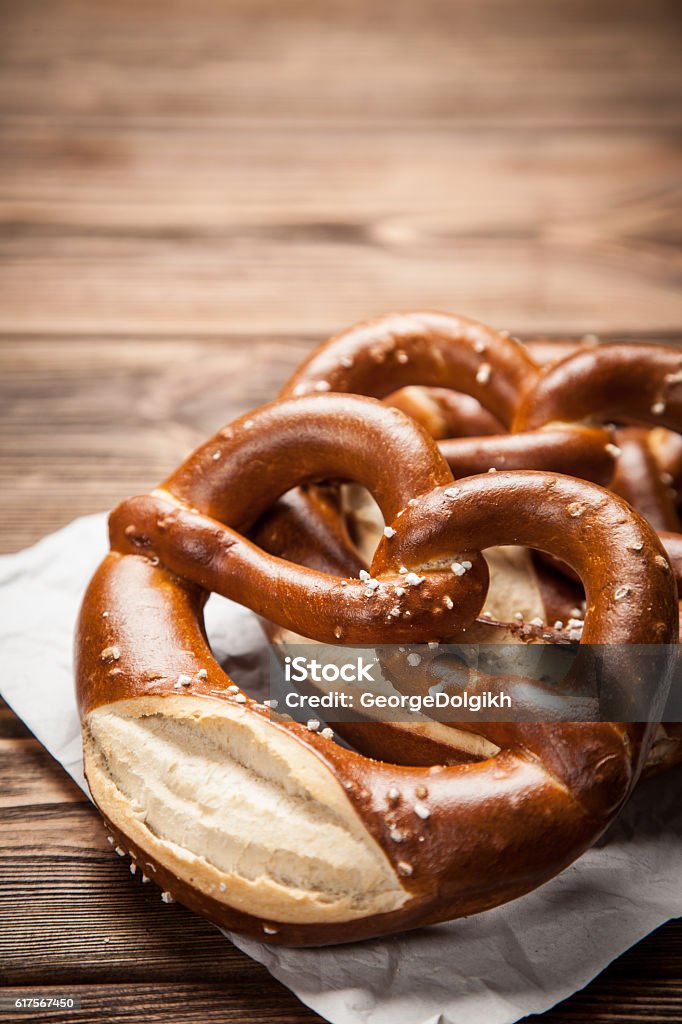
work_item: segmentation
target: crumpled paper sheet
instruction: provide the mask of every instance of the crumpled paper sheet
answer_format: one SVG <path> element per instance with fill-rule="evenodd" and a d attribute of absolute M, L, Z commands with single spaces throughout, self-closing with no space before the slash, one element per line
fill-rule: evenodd
<path fill-rule="evenodd" d="M 228 938 L 262 964 L 305 1003 L 334 1024 L 511 1024 L 530 1013 L 543 1011 L 582 987 L 627 948 L 667 920 L 682 913 L 682 773 L 678 770 L 641 785 L 606 838 L 557 878 L 527 896 L 485 914 L 391 938 L 326 949 L 299 950 L 270 947 L 229 933 Z M 27 550 L 0 558 L 0 634 L 3 668 L 0 693 L 46 747 L 84 790 L 79 729 L 72 684 L 72 637 L 79 603 L 86 583 L 107 548 L 105 515 L 97 515 L 77 520 Z M 241 607 L 213 596 L 207 607 L 207 628 L 219 660 L 229 655 L 229 668 L 245 688 L 253 688 L 253 653 L 263 650 L 264 636 L 255 616 Z"/>

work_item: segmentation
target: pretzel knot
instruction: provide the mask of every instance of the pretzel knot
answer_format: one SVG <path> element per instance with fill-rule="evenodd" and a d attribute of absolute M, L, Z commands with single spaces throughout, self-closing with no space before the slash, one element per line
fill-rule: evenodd
<path fill-rule="evenodd" d="M 281 626 L 322 642 L 369 643 L 425 642 L 453 636 L 476 620 L 486 596 L 489 575 L 481 551 L 495 544 L 522 544 L 548 552 L 570 564 L 586 585 L 585 643 L 673 643 L 677 636 L 676 584 L 657 534 L 623 500 L 594 484 L 548 472 L 503 472 L 455 481 L 435 442 L 410 417 L 371 398 L 352 397 L 305 385 L 309 393 L 285 398 L 236 421 L 196 451 L 156 492 L 124 501 L 110 516 L 111 549 L 86 592 L 77 631 L 76 672 L 88 783 L 116 844 L 172 897 L 223 925 L 274 943 L 316 945 L 365 938 L 485 910 L 530 890 L 566 866 L 600 835 L 629 794 L 649 742 L 650 726 L 618 723 L 497 724 L 477 729 L 471 764 L 418 767 L 372 760 L 255 702 L 226 675 L 211 653 L 203 625 L 202 605 L 211 590 L 239 602 Z M 296 542 L 295 530 L 270 538 L 281 555 L 269 554 L 255 543 L 260 517 L 293 488 L 349 479 L 369 489 L 386 524 L 369 572 L 346 576 L 296 564 L 283 556 Z M 490 410 L 508 424 L 518 415 L 518 392 L 528 395 L 539 379 L 535 365 L 503 340 L 494 365 L 509 376 L 494 386 Z M 426 346 L 405 332 L 400 350 L 425 362 L 420 383 L 433 384 L 457 344 Z M 481 338 L 473 334 L 454 360 L 467 368 L 470 390 L 482 389 L 475 359 Z M 382 386 L 400 388 L 402 359 Z M 378 393 L 369 366 L 365 389 Z M 377 365 L 389 357 L 379 348 Z"/>

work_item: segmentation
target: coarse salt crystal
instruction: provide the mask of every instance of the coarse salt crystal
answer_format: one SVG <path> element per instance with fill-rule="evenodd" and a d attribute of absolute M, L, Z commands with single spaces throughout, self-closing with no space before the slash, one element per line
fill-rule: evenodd
<path fill-rule="evenodd" d="M 405 584 L 412 586 L 418 586 L 424 582 L 426 578 L 425 576 L 419 576 L 413 572 L 408 572 L 405 578 Z"/>

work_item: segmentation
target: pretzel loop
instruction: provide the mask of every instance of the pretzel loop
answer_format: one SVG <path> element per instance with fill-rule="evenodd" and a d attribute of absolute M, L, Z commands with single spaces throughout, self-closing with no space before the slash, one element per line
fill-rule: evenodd
<path fill-rule="evenodd" d="M 415 384 L 454 389 L 475 397 L 485 409 L 508 427 L 513 419 L 519 396 L 535 383 L 538 367 L 519 343 L 474 320 L 442 313 L 420 311 L 406 314 L 394 314 L 358 325 L 334 337 L 314 351 L 289 380 L 280 394 L 282 398 L 314 392 L 340 392 L 369 395 L 381 398 L 398 389 Z"/>
<path fill-rule="evenodd" d="M 300 483 L 328 477 L 354 480 L 366 486 L 377 501 L 393 536 L 402 532 L 401 514 L 419 495 L 439 484 L 453 484 L 452 477 L 431 438 L 403 414 L 370 399 L 333 396 L 298 399 L 266 406 L 233 423 L 196 451 L 154 495 L 130 499 L 113 512 L 110 522 L 112 547 L 125 553 L 141 552 L 159 559 L 178 574 L 208 589 L 239 601 L 276 623 L 321 642 L 376 643 L 388 628 L 395 642 L 419 639 L 442 639 L 473 620 L 483 605 L 488 583 L 487 565 L 479 555 L 469 560 L 472 567 L 465 579 L 454 576 L 447 568 L 430 569 L 415 558 L 388 574 L 363 580 L 343 579 L 267 555 L 240 534 L 282 494 Z"/>

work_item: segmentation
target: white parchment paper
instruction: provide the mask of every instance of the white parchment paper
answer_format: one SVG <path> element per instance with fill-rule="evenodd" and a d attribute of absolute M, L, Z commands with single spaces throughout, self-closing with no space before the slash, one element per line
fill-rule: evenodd
<path fill-rule="evenodd" d="M 527 896 L 486 914 L 388 939 L 318 950 L 287 950 L 228 935 L 241 949 L 262 963 L 300 999 L 335 1024 L 511 1024 L 530 1013 L 543 1011 L 582 987 L 618 955 L 661 923 L 682 913 L 682 772 L 677 770 L 641 785 L 609 834 L 562 875 Z M 49 751 L 84 789 L 79 729 L 72 684 L 72 636 L 79 603 L 87 581 L 107 548 L 105 515 L 79 519 L 29 549 L 0 558 L 0 638 L 2 653 L 1 694 Z M 237 605 L 213 597 L 207 607 L 207 627 L 215 652 L 221 661 L 229 654 L 231 671 L 245 688 L 253 687 L 253 656 L 265 643 L 257 618 Z"/>

